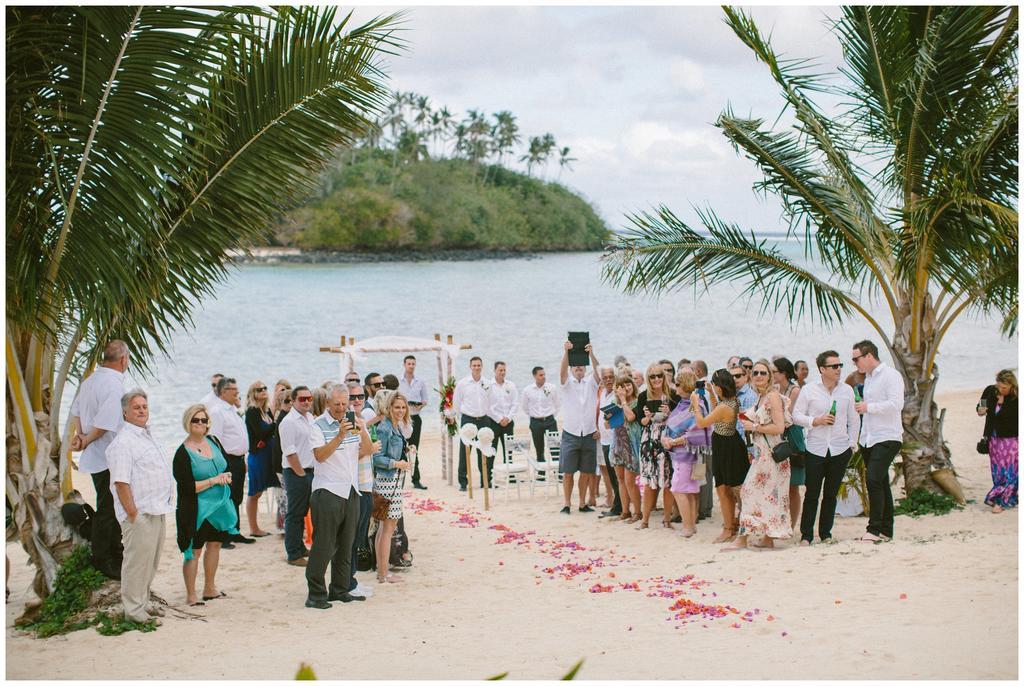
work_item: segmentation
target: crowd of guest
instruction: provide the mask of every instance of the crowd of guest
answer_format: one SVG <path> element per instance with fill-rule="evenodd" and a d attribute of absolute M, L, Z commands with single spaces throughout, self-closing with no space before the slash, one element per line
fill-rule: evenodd
<path fill-rule="evenodd" d="M 564 344 L 556 384 L 548 381 L 544 367 L 532 368 L 532 381 L 519 392 L 502 360 L 493 364 L 493 376 L 484 377 L 481 357 L 469 359 L 469 375 L 455 384 L 452 409 L 460 423 L 492 428 L 496 449 L 514 435 L 516 414 L 527 416 L 539 480 L 560 478 L 563 514 L 580 513 L 594 513 L 603 486 L 606 509 L 598 515 L 648 530 L 661 502 L 661 527 L 691 539 L 717 502 L 723 527 L 714 540 L 727 551 L 774 549 L 776 540 L 799 537 L 799 546 L 831 542 L 838 494 L 854 450 L 859 450 L 865 464 L 869 517 L 861 541 L 890 541 L 895 533 L 889 468 L 902 446 L 903 377 L 880 358 L 878 347 L 866 339 L 851 346 L 854 371 L 843 379 L 844 363 L 838 351 L 824 350 L 813 361 L 819 380 L 811 381 L 807 362 L 734 356 L 711 374 L 704 360 L 663 360 L 635 367 L 622 357 L 603 367 L 588 343 L 570 365 L 571 341 Z M 281 379 L 272 388 L 258 379 L 248 386 L 243 407 L 236 379 L 215 373 L 209 394 L 182 414 L 183 439 L 170 462 L 149 431 L 148 397 L 140 388 L 124 392 L 123 378 L 131 357 L 127 344 L 116 340 L 106 345 L 100 366 L 82 384 L 71 410 L 80 469 L 91 475 L 98 495 L 91 536 L 94 565 L 107 576 L 120 579 L 126 618 L 143 622 L 162 612 L 148 603 L 169 513 L 174 513 L 187 603 L 193 607 L 227 596 L 215 583 L 220 553 L 271 535 L 259 522 L 259 500 L 276 488 L 285 564 L 305 569 L 308 608 L 328 609 L 332 602 L 366 601 L 374 591 L 356 572 L 375 569 L 378 586 L 402 581 L 396 572 L 412 566 L 402 509 L 407 475 L 413 488 L 424 489 L 419 468 L 420 413 L 430 398 L 411 354 L 405 358 L 401 375 L 349 372 L 342 382 L 311 387 Z M 986 417 L 982 446 L 991 455 L 993 486 L 985 501 L 996 512 L 1017 505 L 1017 382 L 1012 370 L 1002 370 L 980 400 L 977 413 Z M 480 485 L 493 485 L 493 453 L 476 452 Z M 469 486 L 468 458 L 458 460 L 459 490 Z M 241 532 L 243 500 L 249 537 Z M 544 464 L 557 454 L 557 471 Z"/>

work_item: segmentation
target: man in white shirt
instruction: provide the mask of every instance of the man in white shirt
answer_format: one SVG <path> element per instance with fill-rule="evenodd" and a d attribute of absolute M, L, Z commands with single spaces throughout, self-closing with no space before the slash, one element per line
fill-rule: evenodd
<path fill-rule="evenodd" d="M 138 388 L 123 395 L 121 402 L 125 423 L 107 449 L 115 513 L 122 530 L 124 551 L 121 573 L 121 594 L 125 618 L 138 622 L 148 622 L 151 615 L 161 615 L 163 610 L 149 606 L 150 591 L 157 569 L 165 535 L 165 515 L 175 512 L 175 485 L 170 462 L 152 436 L 148 427 L 149 412 L 146 394 Z"/>
<path fill-rule="evenodd" d="M 244 421 L 235 408 L 239 402 L 238 386 L 234 378 L 224 377 L 217 384 L 217 399 L 208 408 L 211 423 L 209 434 L 218 438 L 224 448 L 229 473 L 231 474 L 231 497 L 237 512 L 244 496 L 244 486 L 246 471 L 246 459 L 249 449 L 248 433 Z M 255 538 L 249 538 L 239 533 L 231 536 L 231 541 L 250 544 L 255 542 Z M 221 547 L 233 548 L 235 546 L 227 545 Z"/>
<path fill-rule="evenodd" d="M 490 422 L 488 417 L 490 384 L 482 378 L 482 358 L 475 356 L 470 359 L 470 375 L 460 380 L 455 387 L 452 404 L 453 411 L 461 415 L 460 425 L 473 424 L 479 429 L 490 426 Z M 461 491 L 466 491 L 468 483 L 465 458 L 463 450 L 458 461 L 458 478 Z M 483 476 L 482 472 L 483 456 L 481 451 L 477 449 L 477 457 L 480 486 L 483 487 Z"/>
<path fill-rule="evenodd" d="M 792 412 L 793 422 L 805 428 L 806 458 L 806 483 L 800 527 L 801 531 L 801 546 L 809 546 L 813 541 L 814 524 L 818 509 L 818 500 L 824 486 L 818 529 L 819 539 L 824 543 L 832 542 L 832 530 L 837 502 L 837 495 L 852 453 L 858 416 L 854 408 L 854 396 L 851 387 L 840 382 L 842 364 L 836 351 L 828 350 L 818 355 L 815 361 L 821 377 L 821 382 L 806 384 L 801 390 Z"/>
<path fill-rule="evenodd" d="M 541 462 L 546 461 L 545 452 L 545 431 L 557 431 L 556 416 L 560 409 L 559 396 L 554 386 L 546 381 L 546 373 L 543 367 L 535 366 L 532 371 L 534 383 L 525 387 L 522 393 L 521 409 L 529 418 L 529 426 L 532 438 L 532 442 L 537 455 L 537 461 Z M 545 477 L 541 474 L 538 479 L 542 481 Z"/>
<path fill-rule="evenodd" d="M 894 507 L 889 476 L 889 467 L 902 448 L 903 428 L 901 415 L 905 398 L 903 377 L 895 369 L 879 361 L 877 346 L 867 339 L 854 345 L 852 357 L 858 371 L 866 375 L 862 401 L 855 403 L 855 410 L 864 417 L 859 438 L 866 470 L 866 484 L 869 501 L 869 520 L 862 540 L 874 542 L 892 540 L 894 524 Z"/>
<path fill-rule="evenodd" d="M 572 342 L 566 340 L 560 367 L 560 377 L 563 406 L 563 427 L 559 457 L 559 471 L 563 476 L 564 506 L 560 512 L 569 514 L 575 472 L 592 475 L 596 472 L 596 457 L 598 433 L 597 424 L 599 379 L 593 371 L 588 372 L 585 366 L 575 366 L 570 369 L 568 362 L 568 352 L 573 346 Z M 585 500 L 585 491 L 581 480 L 578 508 L 580 512 L 593 512 Z M 592 350 L 592 346 L 588 343 L 585 348 L 590 357 L 591 369 L 596 370 L 599 364 Z"/>
<path fill-rule="evenodd" d="M 510 439 L 514 433 L 514 423 L 513 418 L 518 401 L 519 394 L 516 385 L 511 381 L 506 380 L 507 366 L 505 362 L 497 361 L 494 365 L 494 381 L 489 392 L 489 399 L 490 403 L 488 413 L 494 433 L 492 445 L 495 449 L 504 451 L 506 436 Z"/>
<path fill-rule="evenodd" d="M 287 506 L 284 525 L 285 530 L 284 541 L 288 564 L 303 567 L 307 565 L 308 550 L 303 543 L 304 519 L 308 511 L 313 480 L 315 461 L 310 436 L 314 418 L 311 412 L 313 394 L 307 386 L 299 385 L 291 390 L 292 408 L 281 422 L 278 430 L 283 458 L 282 476 L 286 493 Z"/>
<path fill-rule="evenodd" d="M 331 601 L 365 601 L 365 596 L 353 596 L 348 590 L 351 579 L 352 547 L 358 523 L 360 508 L 358 457 L 372 454 L 373 448 L 364 420 L 353 412 L 349 417 L 355 421 L 354 426 L 346 417 L 349 406 L 349 391 L 345 385 L 335 385 L 329 390 L 327 412 L 314 421 L 311 433 L 313 453 L 317 463 L 313 480 L 310 502 L 314 535 L 306 569 L 308 592 L 305 607 L 328 610 Z M 330 585 L 324 584 L 328 564 L 331 568 Z"/>
<path fill-rule="evenodd" d="M 129 350 L 122 340 L 112 340 L 105 347 L 102 362 L 82 383 L 71 408 L 71 415 L 77 432 L 71 443 L 72 450 L 83 451 L 79 457 L 79 470 L 91 476 L 96 494 L 96 512 L 93 520 L 91 534 L 92 562 L 97 569 L 110 578 L 119 579 L 123 554 L 120 529 L 115 515 L 106 450 L 123 424 L 121 402 L 124 391 L 124 375 L 129 362 Z"/>
<path fill-rule="evenodd" d="M 208 408 L 217 400 L 217 394 L 216 390 L 218 382 L 225 376 L 219 373 L 214 373 L 211 378 L 211 389 L 199 402 Z"/>
<path fill-rule="evenodd" d="M 428 392 L 425 383 L 415 376 L 416 358 L 410 354 L 403 359 L 404 373 L 399 382 L 399 390 L 406 398 L 412 422 L 412 436 L 408 439 L 408 444 L 417 448 L 414 452 L 414 465 L 412 473 L 413 488 L 427 491 L 427 487 L 422 484 L 418 463 L 419 448 L 422 424 L 420 413 L 428 401 Z"/>

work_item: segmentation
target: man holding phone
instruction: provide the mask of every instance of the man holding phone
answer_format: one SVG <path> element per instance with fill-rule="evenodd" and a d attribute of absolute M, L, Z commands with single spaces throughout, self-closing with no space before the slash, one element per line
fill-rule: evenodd
<path fill-rule="evenodd" d="M 352 550 L 360 513 L 360 497 L 358 489 L 358 458 L 373 453 L 373 446 L 364 421 L 349 409 L 349 391 L 345 385 L 333 385 L 329 391 L 327 407 L 328 411 L 314 422 L 310 437 L 314 457 L 317 463 L 313 478 L 310 502 L 314 536 L 306 568 L 308 593 L 305 607 L 328 610 L 331 601 L 363 601 L 366 597 L 351 594 L 349 590 L 351 578 Z M 330 585 L 324 584 L 328 564 L 331 568 Z"/>
<path fill-rule="evenodd" d="M 428 394 L 425 382 L 415 377 L 416 357 L 410 354 L 403 359 L 404 373 L 399 382 L 399 392 L 406 397 L 412 422 L 412 434 L 408 441 L 408 445 L 416 447 L 414 454 L 414 464 L 412 473 L 413 487 L 422 490 L 428 490 L 422 483 L 418 463 L 418 453 L 422 424 L 420 413 L 428 400 Z"/>

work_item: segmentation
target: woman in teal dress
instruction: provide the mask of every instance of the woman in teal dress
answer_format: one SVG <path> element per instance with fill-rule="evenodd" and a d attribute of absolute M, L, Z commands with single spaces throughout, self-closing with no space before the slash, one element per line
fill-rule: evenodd
<path fill-rule="evenodd" d="M 204 605 L 205 601 L 227 596 L 216 589 L 215 580 L 221 544 L 227 542 L 232 534 L 238 534 L 238 516 L 230 495 L 231 478 L 222 448 L 216 438 L 207 436 L 209 428 L 209 414 L 203 404 L 189 406 L 183 417 L 183 425 L 188 434 L 173 457 L 173 474 L 177 484 L 177 502 L 176 517 L 178 546 L 184 555 L 183 573 L 188 605 Z M 202 600 L 197 597 L 196 588 L 199 560 L 205 546 L 206 555 L 203 561 L 204 581 Z"/>

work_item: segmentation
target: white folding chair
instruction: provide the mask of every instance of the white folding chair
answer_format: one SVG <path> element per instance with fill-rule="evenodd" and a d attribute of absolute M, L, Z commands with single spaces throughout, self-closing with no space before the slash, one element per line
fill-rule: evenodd
<path fill-rule="evenodd" d="M 517 449 L 516 440 L 508 436 L 503 440 L 499 440 L 499 454 L 500 460 L 493 466 L 493 477 L 495 485 L 501 485 L 505 491 L 505 501 L 509 502 L 511 486 L 515 485 L 517 489 L 517 497 L 521 499 L 521 492 L 520 487 L 521 483 L 526 482 L 530 484 L 530 495 L 533 496 L 533 481 L 528 464 L 524 461 L 516 461 L 515 456 Z"/>
<path fill-rule="evenodd" d="M 544 452 L 547 461 L 539 461 L 534 457 L 536 450 L 534 446 L 529 454 L 528 461 L 531 471 L 531 478 L 535 481 L 539 481 L 538 477 L 543 475 L 545 485 L 557 495 L 561 492 L 559 487 L 561 476 L 558 471 L 560 450 L 561 434 L 557 431 L 545 431 L 545 440 Z"/>

